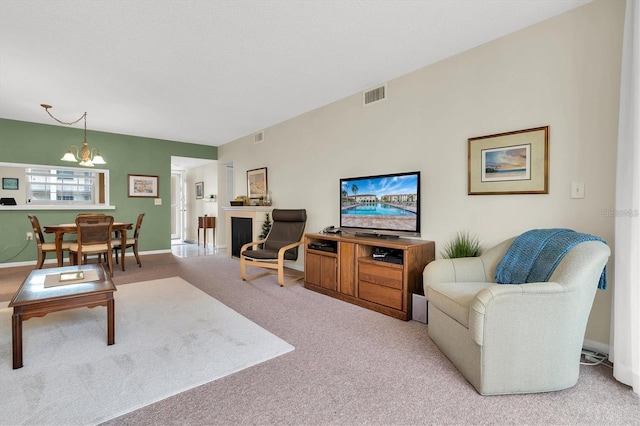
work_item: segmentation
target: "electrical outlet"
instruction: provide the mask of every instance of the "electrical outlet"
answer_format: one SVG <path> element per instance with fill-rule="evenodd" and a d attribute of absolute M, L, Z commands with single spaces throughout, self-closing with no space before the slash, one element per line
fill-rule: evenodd
<path fill-rule="evenodd" d="M 33 235 L 32 232 L 27 232 L 26 235 L 26 240 L 31 240 L 33 239 Z"/>

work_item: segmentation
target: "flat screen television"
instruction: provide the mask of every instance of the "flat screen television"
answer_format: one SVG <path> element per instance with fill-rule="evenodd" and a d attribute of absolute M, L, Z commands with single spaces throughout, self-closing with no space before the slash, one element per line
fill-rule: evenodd
<path fill-rule="evenodd" d="M 404 236 L 420 237 L 420 171 L 349 178 L 340 178 L 340 230 L 344 232 L 352 232 L 361 235 L 389 238 Z"/>

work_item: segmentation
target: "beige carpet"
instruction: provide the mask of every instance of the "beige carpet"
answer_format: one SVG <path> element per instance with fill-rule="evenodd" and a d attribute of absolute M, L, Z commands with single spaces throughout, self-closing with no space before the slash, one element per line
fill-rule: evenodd
<path fill-rule="evenodd" d="M 106 345 L 106 309 L 102 307 L 91 309 L 85 308 L 50 314 L 44 317 L 31 319 L 23 323 L 24 347 L 24 367 L 13 371 L 11 363 L 11 310 L 3 303 L 0 312 L 0 423 L 8 425 L 19 424 L 96 424 L 200 385 L 268 360 L 294 350 L 292 346 L 180 278 L 175 277 L 120 286 L 116 294 L 116 345 Z"/>

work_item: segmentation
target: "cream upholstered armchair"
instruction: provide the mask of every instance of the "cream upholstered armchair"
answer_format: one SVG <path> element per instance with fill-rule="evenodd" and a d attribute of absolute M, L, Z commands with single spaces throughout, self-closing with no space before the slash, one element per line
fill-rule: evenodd
<path fill-rule="evenodd" d="M 571 387 L 577 383 L 581 352 L 588 318 L 600 279 L 605 276 L 603 270 L 610 255 L 610 248 L 603 241 L 587 241 L 576 244 L 561 259 L 546 281 L 517 284 L 497 284 L 495 278 L 498 266 L 516 239 L 511 238 L 490 249 L 479 257 L 455 259 L 439 259 L 428 264 L 423 273 L 423 282 L 428 305 L 428 332 L 431 339 L 453 363 L 465 378 L 483 395 L 527 393 L 553 391 Z"/>

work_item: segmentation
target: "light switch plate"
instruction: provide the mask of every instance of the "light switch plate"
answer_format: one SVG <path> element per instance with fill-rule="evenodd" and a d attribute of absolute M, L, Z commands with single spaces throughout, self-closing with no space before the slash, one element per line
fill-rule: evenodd
<path fill-rule="evenodd" d="M 157 205 L 162 205 L 162 199 L 158 198 L 155 198 L 154 200 L 154 204 Z"/>
<path fill-rule="evenodd" d="M 584 182 L 572 182 L 571 187 L 571 193 L 570 197 L 573 199 L 580 199 L 585 197 L 585 193 Z"/>

